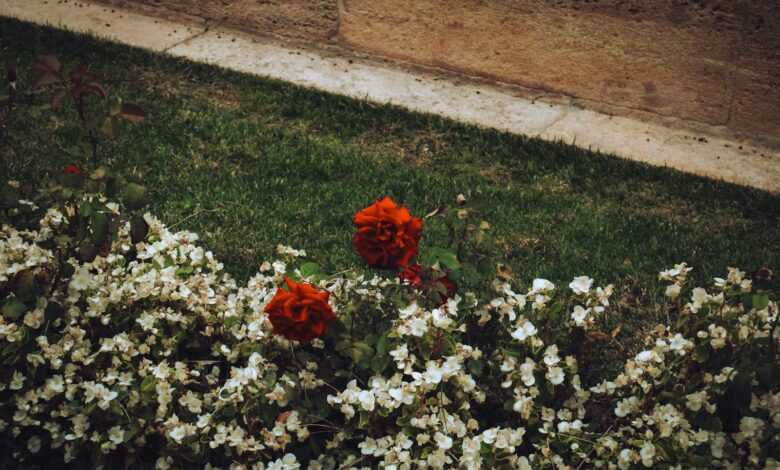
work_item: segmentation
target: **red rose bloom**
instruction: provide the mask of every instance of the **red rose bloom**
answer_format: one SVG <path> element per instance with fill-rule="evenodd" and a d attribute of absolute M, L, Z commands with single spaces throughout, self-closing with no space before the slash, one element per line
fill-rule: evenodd
<path fill-rule="evenodd" d="M 66 166 L 64 170 L 64 174 L 69 174 L 80 175 L 83 173 L 82 172 L 78 166 L 71 164 Z"/>
<path fill-rule="evenodd" d="M 406 266 L 417 253 L 422 229 L 422 219 L 411 216 L 407 208 L 397 206 L 393 200 L 386 196 L 380 200 L 356 213 L 352 221 L 357 228 L 352 241 L 353 246 L 363 259 L 372 267 L 396 269 L 400 266 Z"/>
<path fill-rule="evenodd" d="M 286 289 L 279 288 L 265 309 L 274 328 L 274 333 L 291 340 L 295 340 L 305 343 L 324 334 L 329 323 L 337 318 L 328 303 L 329 293 L 317 290 L 311 285 L 303 283 L 297 283 L 285 276 Z"/>
<path fill-rule="evenodd" d="M 436 291 L 439 297 L 441 304 L 445 303 L 447 299 L 452 298 L 457 291 L 457 287 L 446 275 L 438 278 L 434 278 L 433 273 L 430 269 L 425 269 L 417 263 L 406 267 L 399 272 L 399 277 L 408 284 L 412 286 L 427 292 Z M 444 287 L 444 294 L 437 289 L 438 286 Z"/>

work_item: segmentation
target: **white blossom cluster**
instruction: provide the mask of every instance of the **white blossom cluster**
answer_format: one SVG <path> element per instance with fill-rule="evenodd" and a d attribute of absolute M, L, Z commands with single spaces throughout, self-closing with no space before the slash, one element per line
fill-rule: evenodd
<path fill-rule="evenodd" d="M 240 287 L 190 231 L 173 233 L 147 213 L 148 234 L 143 242 L 132 244 L 129 223 L 122 222 L 107 254 L 88 262 L 56 258 L 75 209 L 48 209 L 36 231 L 19 231 L 5 224 L 0 230 L 0 290 L 10 301 L 20 276 L 35 276 L 44 285 L 36 301 L 20 316 L 0 315 L 0 434 L 20 468 L 45 456 L 53 465 L 82 462 L 85 453 L 102 468 L 109 468 L 112 456 L 121 455 L 141 468 L 175 469 L 185 465 L 211 469 L 462 468 L 613 468 L 779 468 L 780 390 L 772 381 L 772 358 L 779 346 L 778 304 L 756 292 L 742 270 L 730 269 L 726 279 L 716 279 L 710 290 L 686 287 L 690 267 L 682 263 L 660 274 L 674 316 L 671 323 L 650 330 L 643 349 L 632 353 L 615 377 L 588 384 L 583 371 L 590 357 L 574 339 L 598 331 L 615 312 L 614 286 L 597 287 L 589 276 L 576 277 L 565 290 L 544 279 L 532 280 L 528 289 L 501 279 L 493 282 L 493 296 L 483 303 L 470 293 L 435 306 L 396 279 L 368 278 L 351 274 L 308 279 L 331 294 L 330 303 L 339 320 L 324 337 L 302 346 L 275 335 L 264 309 L 286 275 L 302 275 L 287 265 L 306 253 L 279 245 L 276 252 L 284 259 L 261 264 L 258 274 Z"/>

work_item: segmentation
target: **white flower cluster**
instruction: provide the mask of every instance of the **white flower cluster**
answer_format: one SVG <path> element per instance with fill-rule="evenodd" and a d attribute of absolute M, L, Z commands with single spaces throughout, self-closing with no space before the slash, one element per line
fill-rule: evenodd
<path fill-rule="evenodd" d="M 350 275 L 317 278 L 316 286 L 331 293 L 331 306 L 340 318 L 324 337 L 302 346 L 275 335 L 264 309 L 286 275 L 302 275 L 286 265 L 306 253 L 282 246 L 276 249 L 285 260 L 261 264 L 260 272 L 240 287 L 192 232 L 172 233 L 150 214 L 143 217 L 150 228 L 144 242 L 132 244 L 129 223 L 121 222 L 107 254 L 85 263 L 73 257 L 58 260 L 74 209 L 46 211 L 38 231 L 20 231 L 6 225 L 0 229 L 0 291 L 4 295 L 0 331 L 0 439 L 11 450 L 0 462 L 24 464 L 46 455 L 74 465 L 106 460 L 122 452 L 139 468 L 174 468 L 195 460 L 207 469 L 466 468 L 777 468 L 780 450 L 780 394 L 774 357 L 779 347 L 778 304 L 754 289 L 741 270 L 732 269 L 709 290 L 685 286 L 690 268 L 683 263 L 659 275 L 671 285 L 666 291 L 673 323 L 652 328 L 642 349 L 631 353 L 619 373 L 609 379 L 588 382 L 589 352 L 574 339 L 598 332 L 615 314 L 612 286 L 594 287 L 593 279 L 581 275 L 560 291 L 548 280 L 535 279 L 526 290 L 505 281 L 495 281 L 493 298 L 482 304 L 471 293 L 434 306 L 399 281 Z M 22 299 L 19 288 L 34 278 L 38 300 Z"/>

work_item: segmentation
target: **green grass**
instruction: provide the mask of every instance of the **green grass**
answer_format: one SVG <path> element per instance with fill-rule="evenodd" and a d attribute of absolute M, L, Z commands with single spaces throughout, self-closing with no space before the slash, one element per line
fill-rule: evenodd
<path fill-rule="evenodd" d="M 780 241 L 780 196 L 598 154 L 561 143 L 551 143 L 462 124 L 389 106 L 380 106 L 208 66 L 190 63 L 66 32 L 0 18 L 0 53 L 3 59 L 17 59 L 23 81 L 36 54 L 55 53 L 68 67 L 86 61 L 113 93 L 144 106 L 149 118 L 142 124 L 124 127 L 119 141 L 103 148 L 104 160 L 117 172 L 138 177 L 154 191 L 150 211 L 177 228 L 195 231 L 236 276 L 243 279 L 255 272 L 260 261 L 271 258 L 277 242 L 304 249 L 329 272 L 363 265 L 350 247 L 352 213 L 385 193 L 409 206 L 413 214 L 422 215 L 464 193 L 482 212 L 482 217 L 491 223 L 504 258 L 523 281 L 543 276 L 560 285 L 581 274 L 593 275 L 600 283 L 614 282 L 626 287 L 638 282 L 653 287 L 658 270 L 683 260 L 696 267 L 696 280 L 724 274 L 727 265 L 753 269 L 765 264 L 777 270 Z M 63 152 L 74 142 L 73 111 L 51 113 L 42 106 L 20 106 L 0 146 L 2 173 L 31 188 L 57 176 L 67 163 L 90 165 Z M 424 245 L 442 244 L 443 231 L 426 231 Z"/>

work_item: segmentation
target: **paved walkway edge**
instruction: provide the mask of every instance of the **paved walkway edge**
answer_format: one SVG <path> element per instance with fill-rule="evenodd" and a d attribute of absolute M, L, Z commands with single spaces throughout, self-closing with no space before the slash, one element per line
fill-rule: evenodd
<path fill-rule="evenodd" d="M 546 102 L 524 96 L 520 91 L 417 70 L 411 71 L 389 64 L 285 44 L 270 39 L 244 35 L 240 33 L 182 24 L 104 6 L 80 2 L 63 3 L 52 0 L 0 0 L 0 15 L 92 34 L 122 43 L 227 68 L 378 103 L 391 103 L 416 111 L 436 114 L 460 121 L 550 140 L 560 140 L 625 158 L 774 192 L 780 192 L 780 152 L 745 142 L 739 142 L 632 118 L 612 116 L 561 102 Z"/>

